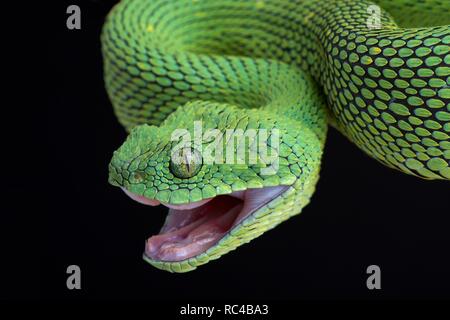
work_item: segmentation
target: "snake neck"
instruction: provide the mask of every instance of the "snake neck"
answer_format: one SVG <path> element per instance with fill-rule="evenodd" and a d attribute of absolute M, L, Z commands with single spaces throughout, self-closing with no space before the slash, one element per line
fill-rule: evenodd
<path fill-rule="evenodd" d="M 105 24 L 102 38 L 106 86 L 119 120 L 129 130 L 139 124 L 145 123 L 158 125 L 179 106 L 193 100 L 211 101 L 233 105 L 243 108 L 257 108 L 293 119 L 310 121 L 316 126 L 311 126 L 322 138 L 325 126 L 323 106 L 324 101 L 312 77 L 298 70 L 301 65 L 278 55 L 284 48 L 277 43 L 267 41 L 267 36 L 273 26 L 267 19 L 272 15 L 253 3 L 230 1 L 220 2 L 174 1 L 124 1 L 111 12 Z M 235 25 L 240 16 L 250 18 L 249 23 Z M 270 11 L 277 3 L 272 1 L 262 6 Z M 287 57 L 299 48 L 294 49 L 283 56 Z M 130 16 L 135 23 L 125 23 Z M 321 65 L 311 62 L 308 66 Z"/>

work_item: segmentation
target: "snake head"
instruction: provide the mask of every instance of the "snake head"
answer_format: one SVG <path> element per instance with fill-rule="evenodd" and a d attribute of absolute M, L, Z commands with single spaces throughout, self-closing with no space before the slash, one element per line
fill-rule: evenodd
<path fill-rule="evenodd" d="M 109 183 L 122 188 L 134 200 L 151 206 L 163 204 L 169 208 L 169 213 L 160 234 L 149 238 L 144 256 L 146 260 L 158 267 L 173 271 L 187 271 L 248 241 L 296 213 L 308 202 L 316 181 L 321 158 L 323 142 L 299 123 L 289 119 L 281 119 L 261 110 L 239 108 L 224 104 L 196 101 L 179 108 L 166 119 L 159 127 L 143 125 L 134 128 L 123 145 L 115 152 L 110 164 Z M 251 225 L 256 228 L 254 233 L 243 232 Z"/>

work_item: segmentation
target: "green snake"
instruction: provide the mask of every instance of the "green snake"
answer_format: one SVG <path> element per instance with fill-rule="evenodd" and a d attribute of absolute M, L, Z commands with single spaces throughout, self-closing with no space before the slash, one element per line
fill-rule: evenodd
<path fill-rule="evenodd" d="M 148 205 L 165 205 L 170 209 L 160 233 L 147 240 L 143 258 L 155 267 L 172 272 L 187 272 L 238 247 L 300 212 L 309 202 L 318 180 L 328 124 L 332 125 L 363 151 L 386 166 L 426 179 L 450 179 L 450 2 L 446 0 L 399 0 L 370 2 L 358 0 L 123 0 L 108 14 L 101 36 L 106 88 L 119 121 L 130 134 L 121 147 L 115 151 L 109 166 L 109 183 L 120 187 L 135 200 Z"/>

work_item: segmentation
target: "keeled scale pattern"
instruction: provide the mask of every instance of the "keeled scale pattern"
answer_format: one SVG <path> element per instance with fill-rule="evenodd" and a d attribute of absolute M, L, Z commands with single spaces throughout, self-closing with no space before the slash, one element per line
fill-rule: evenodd
<path fill-rule="evenodd" d="M 404 29 L 398 26 L 390 15 L 382 11 L 380 30 L 367 28 L 370 2 L 353 0 L 329 1 L 245 0 L 123 0 L 109 15 L 102 34 L 106 86 L 119 120 L 129 130 L 142 123 L 159 125 L 172 113 L 172 119 L 161 126 L 194 119 L 194 109 L 220 124 L 220 104 L 234 105 L 248 110 L 248 122 L 263 128 L 270 123 L 289 124 L 283 129 L 292 135 L 281 142 L 285 146 L 282 171 L 272 181 L 261 179 L 255 166 L 234 171 L 227 167 L 203 169 L 190 183 L 175 179 L 168 170 L 167 139 L 169 131 L 139 128 L 116 154 L 110 166 L 111 183 L 126 187 L 136 193 L 174 203 L 183 203 L 247 188 L 281 184 L 292 184 L 290 191 L 276 199 L 240 226 L 202 256 L 179 263 L 150 262 L 164 269 L 175 271 L 190 270 L 250 240 L 296 213 L 308 202 L 317 180 L 321 154 L 313 149 L 322 146 L 326 129 L 323 124 L 322 102 L 316 93 L 315 85 L 294 66 L 308 72 L 321 86 L 327 99 L 332 123 L 353 142 L 368 154 L 389 166 L 410 174 L 432 179 L 450 179 L 450 91 L 449 53 L 450 39 L 449 15 L 444 14 L 449 7 L 448 1 L 431 0 L 412 3 L 404 1 L 380 1 L 384 8 L 404 25 L 413 26 L 442 24 L 436 27 Z M 302 130 L 309 130 L 317 135 L 313 144 L 299 139 Z M 215 103 L 197 103 L 198 108 L 181 108 L 185 103 L 196 100 L 211 101 Z M 225 126 L 238 125 L 238 121 L 230 121 Z M 254 219 L 268 208 L 270 213 Z M 156 145 L 148 145 L 149 134 Z M 256 59 L 275 59 L 280 62 Z M 153 151 L 152 159 L 145 158 Z M 297 148 L 301 141 L 306 146 Z"/>
<path fill-rule="evenodd" d="M 358 12 L 362 14 L 367 6 L 364 2 L 351 5 L 352 1 L 343 1 L 323 16 L 327 22 L 327 28 L 322 37 L 324 45 L 326 65 L 321 79 L 340 129 L 354 142 L 369 154 L 388 165 L 408 173 L 431 179 L 450 179 L 450 143 L 449 139 L 450 129 L 450 65 L 450 26 L 415 29 L 400 29 L 387 20 L 389 27 L 381 30 L 368 30 L 366 26 L 350 26 L 346 18 L 355 24 Z"/>
<path fill-rule="evenodd" d="M 246 1 L 232 0 L 206 1 L 184 0 L 171 2 L 134 0 L 122 2 L 110 17 L 103 35 L 105 62 L 105 81 L 119 119 L 128 129 L 139 123 L 158 124 L 179 106 L 191 100 L 212 100 L 250 107 L 262 104 L 260 82 L 253 82 L 245 87 L 229 76 L 240 73 L 228 59 L 213 59 L 209 56 L 192 55 L 185 52 L 232 54 L 271 58 L 299 66 L 310 73 L 322 84 L 339 129 L 367 153 L 389 166 L 426 178 L 450 179 L 449 154 L 449 98 L 449 52 L 450 26 L 407 29 L 398 28 L 392 19 L 382 11 L 382 30 L 371 30 L 367 28 L 369 2 L 349 0 L 345 1 Z M 392 2 L 392 10 L 414 13 L 409 24 L 420 23 L 419 19 L 430 16 L 418 10 L 434 5 L 432 0 L 418 3 Z M 435 1 L 438 8 L 448 8 L 448 2 Z"/>

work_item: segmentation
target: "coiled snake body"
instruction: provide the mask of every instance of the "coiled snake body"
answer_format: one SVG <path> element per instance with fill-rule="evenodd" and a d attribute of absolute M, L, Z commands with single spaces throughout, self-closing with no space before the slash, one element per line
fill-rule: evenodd
<path fill-rule="evenodd" d="M 135 200 L 151 205 L 163 204 L 171 208 L 161 233 L 148 239 L 144 258 L 156 267 L 175 272 L 189 271 L 251 240 L 302 210 L 309 201 L 317 182 L 328 123 L 333 125 L 358 147 L 387 166 L 427 179 L 450 179 L 450 2 L 445 0 L 395 1 L 313 0 L 122 0 L 107 17 L 102 34 L 102 46 L 106 87 L 118 119 L 130 134 L 125 143 L 115 152 L 110 164 L 110 183 L 121 187 Z M 277 155 L 277 167 L 268 174 L 263 171 L 269 166 L 259 154 L 250 162 L 248 149 L 242 161 L 207 162 L 204 151 L 218 141 L 208 136 L 194 142 L 195 131 L 198 126 L 205 132 L 214 128 L 217 132 L 268 132 L 264 146 Z M 219 150 L 231 145 L 231 159 L 238 155 L 238 147 L 223 135 Z M 190 144 L 177 149 L 184 137 L 189 137 Z M 174 150 L 184 161 L 174 162 Z M 249 146 L 257 140 L 249 136 Z M 184 135 L 173 135 L 181 129 Z"/>

